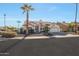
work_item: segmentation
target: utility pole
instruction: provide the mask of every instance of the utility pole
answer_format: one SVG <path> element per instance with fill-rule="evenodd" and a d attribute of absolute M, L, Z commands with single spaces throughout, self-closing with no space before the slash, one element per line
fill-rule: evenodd
<path fill-rule="evenodd" d="M 22 21 L 17 21 L 18 25 L 18 32 L 20 32 L 20 27 L 19 26 L 21 22 Z"/>
<path fill-rule="evenodd" d="M 75 7 L 75 34 L 77 30 L 77 16 L 78 8 L 78 4 L 76 2 Z"/>
<path fill-rule="evenodd" d="M 4 14 L 4 27 L 6 31 L 6 14 Z"/>
<path fill-rule="evenodd" d="M 21 21 L 17 21 L 18 25 L 18 29 L 20 24 L 21 22 Z"/>

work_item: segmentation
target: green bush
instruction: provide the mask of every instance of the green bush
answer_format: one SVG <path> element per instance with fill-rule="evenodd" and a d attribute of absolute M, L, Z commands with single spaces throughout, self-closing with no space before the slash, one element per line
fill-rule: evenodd
<path fill-rule="evenodd" d="M 2 31 L 1 33 L 0 31 L 0 35 L 2 35 L 2 37 L 11 38 L 16 36 L 18 34 L 16 32 L 6 31 Z"/>
<path fill-rule="evenodd" d="M 47 26 L 44 28 L 44 32 L 47 33 L 48 33 L 49 29 Z"/>

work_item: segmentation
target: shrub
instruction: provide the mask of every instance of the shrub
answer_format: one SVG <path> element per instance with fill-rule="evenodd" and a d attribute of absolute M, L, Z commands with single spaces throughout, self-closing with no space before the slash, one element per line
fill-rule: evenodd
<path fill-rule="evenodd" d="M 0 35 L 2 35 L 2 37 L 11 38 L 16 36 L 18 34 L 16 32 L 12 32 L 6 31 L 2 31 L 1 33 L 0 31 Z"/>
<path fill-rule="evenodd" d="M 48 27 L 45 27 L 44 30 L 45 33 L 48 33 L 49 29 Z"/>
<path fill-rule="evenodd" d="M 17 29 L 15 27 L 9 26 L 5 26 L 7 27 L 2 27 L 1 30 L 6 31 L 11 31 L 16 32 Z"/>
<path fill-rule="evenodd" d="M 79 31 L 77 31 L 77 34 L 79 34 Z"/>

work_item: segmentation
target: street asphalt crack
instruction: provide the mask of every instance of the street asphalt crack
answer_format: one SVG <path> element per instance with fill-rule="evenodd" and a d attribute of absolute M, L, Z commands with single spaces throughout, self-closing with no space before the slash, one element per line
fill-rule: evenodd
<path fill-rule="evenodd" d="M 20 40 L 19 40 L 12 44 L 8 47 L 6 49 L 2 49 L 0 52 L 0 53 L 4 53 L 3 54 L 7 52 L 13 47 L 20 43 L 25 39 L 26 35 Z"/>

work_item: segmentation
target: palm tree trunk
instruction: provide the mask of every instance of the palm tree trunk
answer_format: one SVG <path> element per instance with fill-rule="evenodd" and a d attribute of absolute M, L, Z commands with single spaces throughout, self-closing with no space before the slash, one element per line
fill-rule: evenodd
<path fill-rule="evenodd" d="M 26 16 L 26 35 L 30 34 L 29 33 L 28 31 L 28 27 L 29 15 L 29 11 L 27 9 Z"/>

